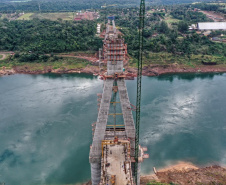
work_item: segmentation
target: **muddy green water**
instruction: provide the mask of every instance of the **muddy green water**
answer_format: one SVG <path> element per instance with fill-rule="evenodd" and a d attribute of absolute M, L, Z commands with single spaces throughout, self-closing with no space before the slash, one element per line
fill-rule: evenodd
<path fill-rule="evenodd" d="M 90 170 L 88 158 L 90 145 L 92 140 L 91 131 L 91 124 L 97 120 L 97 94 L 102 92 L 103 82 L 95 77 L 81 74 L 59 75 L 49 74 L 47 75 L 17 75 L 0 77 L 0 182 L 4 182 L 8 185 L 64 184 L 73 184 L 87 181 L 90 177 Z M 143 77 L 142 86 L 142 112 L 140 141 L 142 146 L 147 146 L 150 157 L 142 165 L 142 174 L 151 173 L 153 166 L 160 168 L 173 164 L 178 161 L 187 161 L 198 165 L 219 164 L 226 165 L 226 74 L 181 74 L 179 75 L 166 75 L 159 77 Z M 135 104 L 136 92 L 136 81 L 127 81 L 127 85 L 131 103 Z"/>

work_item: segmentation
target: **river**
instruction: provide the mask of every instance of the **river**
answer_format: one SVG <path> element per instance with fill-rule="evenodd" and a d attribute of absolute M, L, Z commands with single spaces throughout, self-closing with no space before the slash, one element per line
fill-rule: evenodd
<path fill-rule="evenodd" d="M 47 74 L 43 75 L 17 75 L 0 77 L 0 183 L 4 182 L 8 185 L 68 184 L 84 182 L 90 179 L 89 154 L 89 147 L 92 141 L 92 129 L 91 124 L 97 120 L 97 93 L 102 93 L 103 82 L 96 77 L 82 74 Z M 173 164 L 178 161 L 188 161 L 200 166 L 212 164 L 226 165 L 226 74 L 179 74 L 175 75 L 165 75 L 157 77 L 142 77 L 142 105 L 140 142 L 142 146 L 147 146 L 150 157 L 142 165 L 142 173 L 147 174 L 151 172 L 154 165 L 157 169 Z M 131 103 L 135 104 L 136 96 L 136 80 L 127 82 L 128 91 Z"/>

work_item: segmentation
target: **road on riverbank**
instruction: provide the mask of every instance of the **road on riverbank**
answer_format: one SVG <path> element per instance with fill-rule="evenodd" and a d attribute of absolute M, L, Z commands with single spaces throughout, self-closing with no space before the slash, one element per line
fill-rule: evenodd
<path fill-rule="evenodd" d="M 2 55 L 2 59 L 1 57 L 0 60 L 2 60 L 6 59 L 8 55 L 12 54 L 14 52 L 9 52 L 11 51 L 7 52 L 9 51 L 4 52 L 2 51 L 1 50 L 0 55 Z"/>

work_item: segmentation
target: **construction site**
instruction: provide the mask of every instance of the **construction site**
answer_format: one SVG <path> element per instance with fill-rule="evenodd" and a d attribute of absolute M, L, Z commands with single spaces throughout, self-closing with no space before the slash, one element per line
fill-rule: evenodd
<path fill-rule="evenodd" d="M 101 76 L 104 82 L 103 89 L 103 93 L 98 94 L 98 116 L 97 120 L 93 125 L 93 139 L 92 144 L 90 147 L 90 154 L 89 159 L 91 166 L 91 180 L 93 185 L 103 184 L 116 185 L 138 185 L 140 181 L 140 173 L 141 163 L 144 158 L 148 158 L 149 154 L 143 154 L 148 149 L 140 146 L 138 142 L 136 142 L 136 130 L 133 117 L 132 110 L 137 111 L 135 106 L 131 105 L 129 98 L 125 81 L 126 75 L 124 68 L 125 59 L 127 52 L 127 46 L 116 28 L 114 16 L 109 16 L 106 28 L 105 37 L 103 41 L 103 47 L 100 51 L 100 63 L 107 65 L 107 72 Z"/>

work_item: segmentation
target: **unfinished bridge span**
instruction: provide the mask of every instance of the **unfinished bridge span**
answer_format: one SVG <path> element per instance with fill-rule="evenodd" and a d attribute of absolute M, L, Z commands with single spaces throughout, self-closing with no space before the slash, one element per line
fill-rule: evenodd
<path fill-rule="evenodd" d="M 149 158 L 148 154 L 143 153 L 148 150 L 139 146 L 138 170 L 135 172 L 135 142 L 136 132 L 131 105 L 129 99 L 125 81 L 126 74 L 124 70 L 123 66 L 127 52 L 127 46 L 124 41 L 120 32 L 116 29 L 114 17 L 108 17 L 108 22 L 106 28 L 105 38 L 103 42 L 103 48 L 101 54 L 103 63 L 107 64 L 107 72 L 102 77 L 104 81 L 103 94 L 98 94 L 99 98 L 99 109 L 97 121 L 93 125 L 93 139 L 92 144 L 90 147 L 90 152 L 89 159 L 91 166 L 91 179 L 93 185 L 132 185 L 139 184 L 141 162 L 142 162 L 144 158 Z M 135 174 L 136 174 L 138 178 L 137 184 L 135 182 Z"/>

